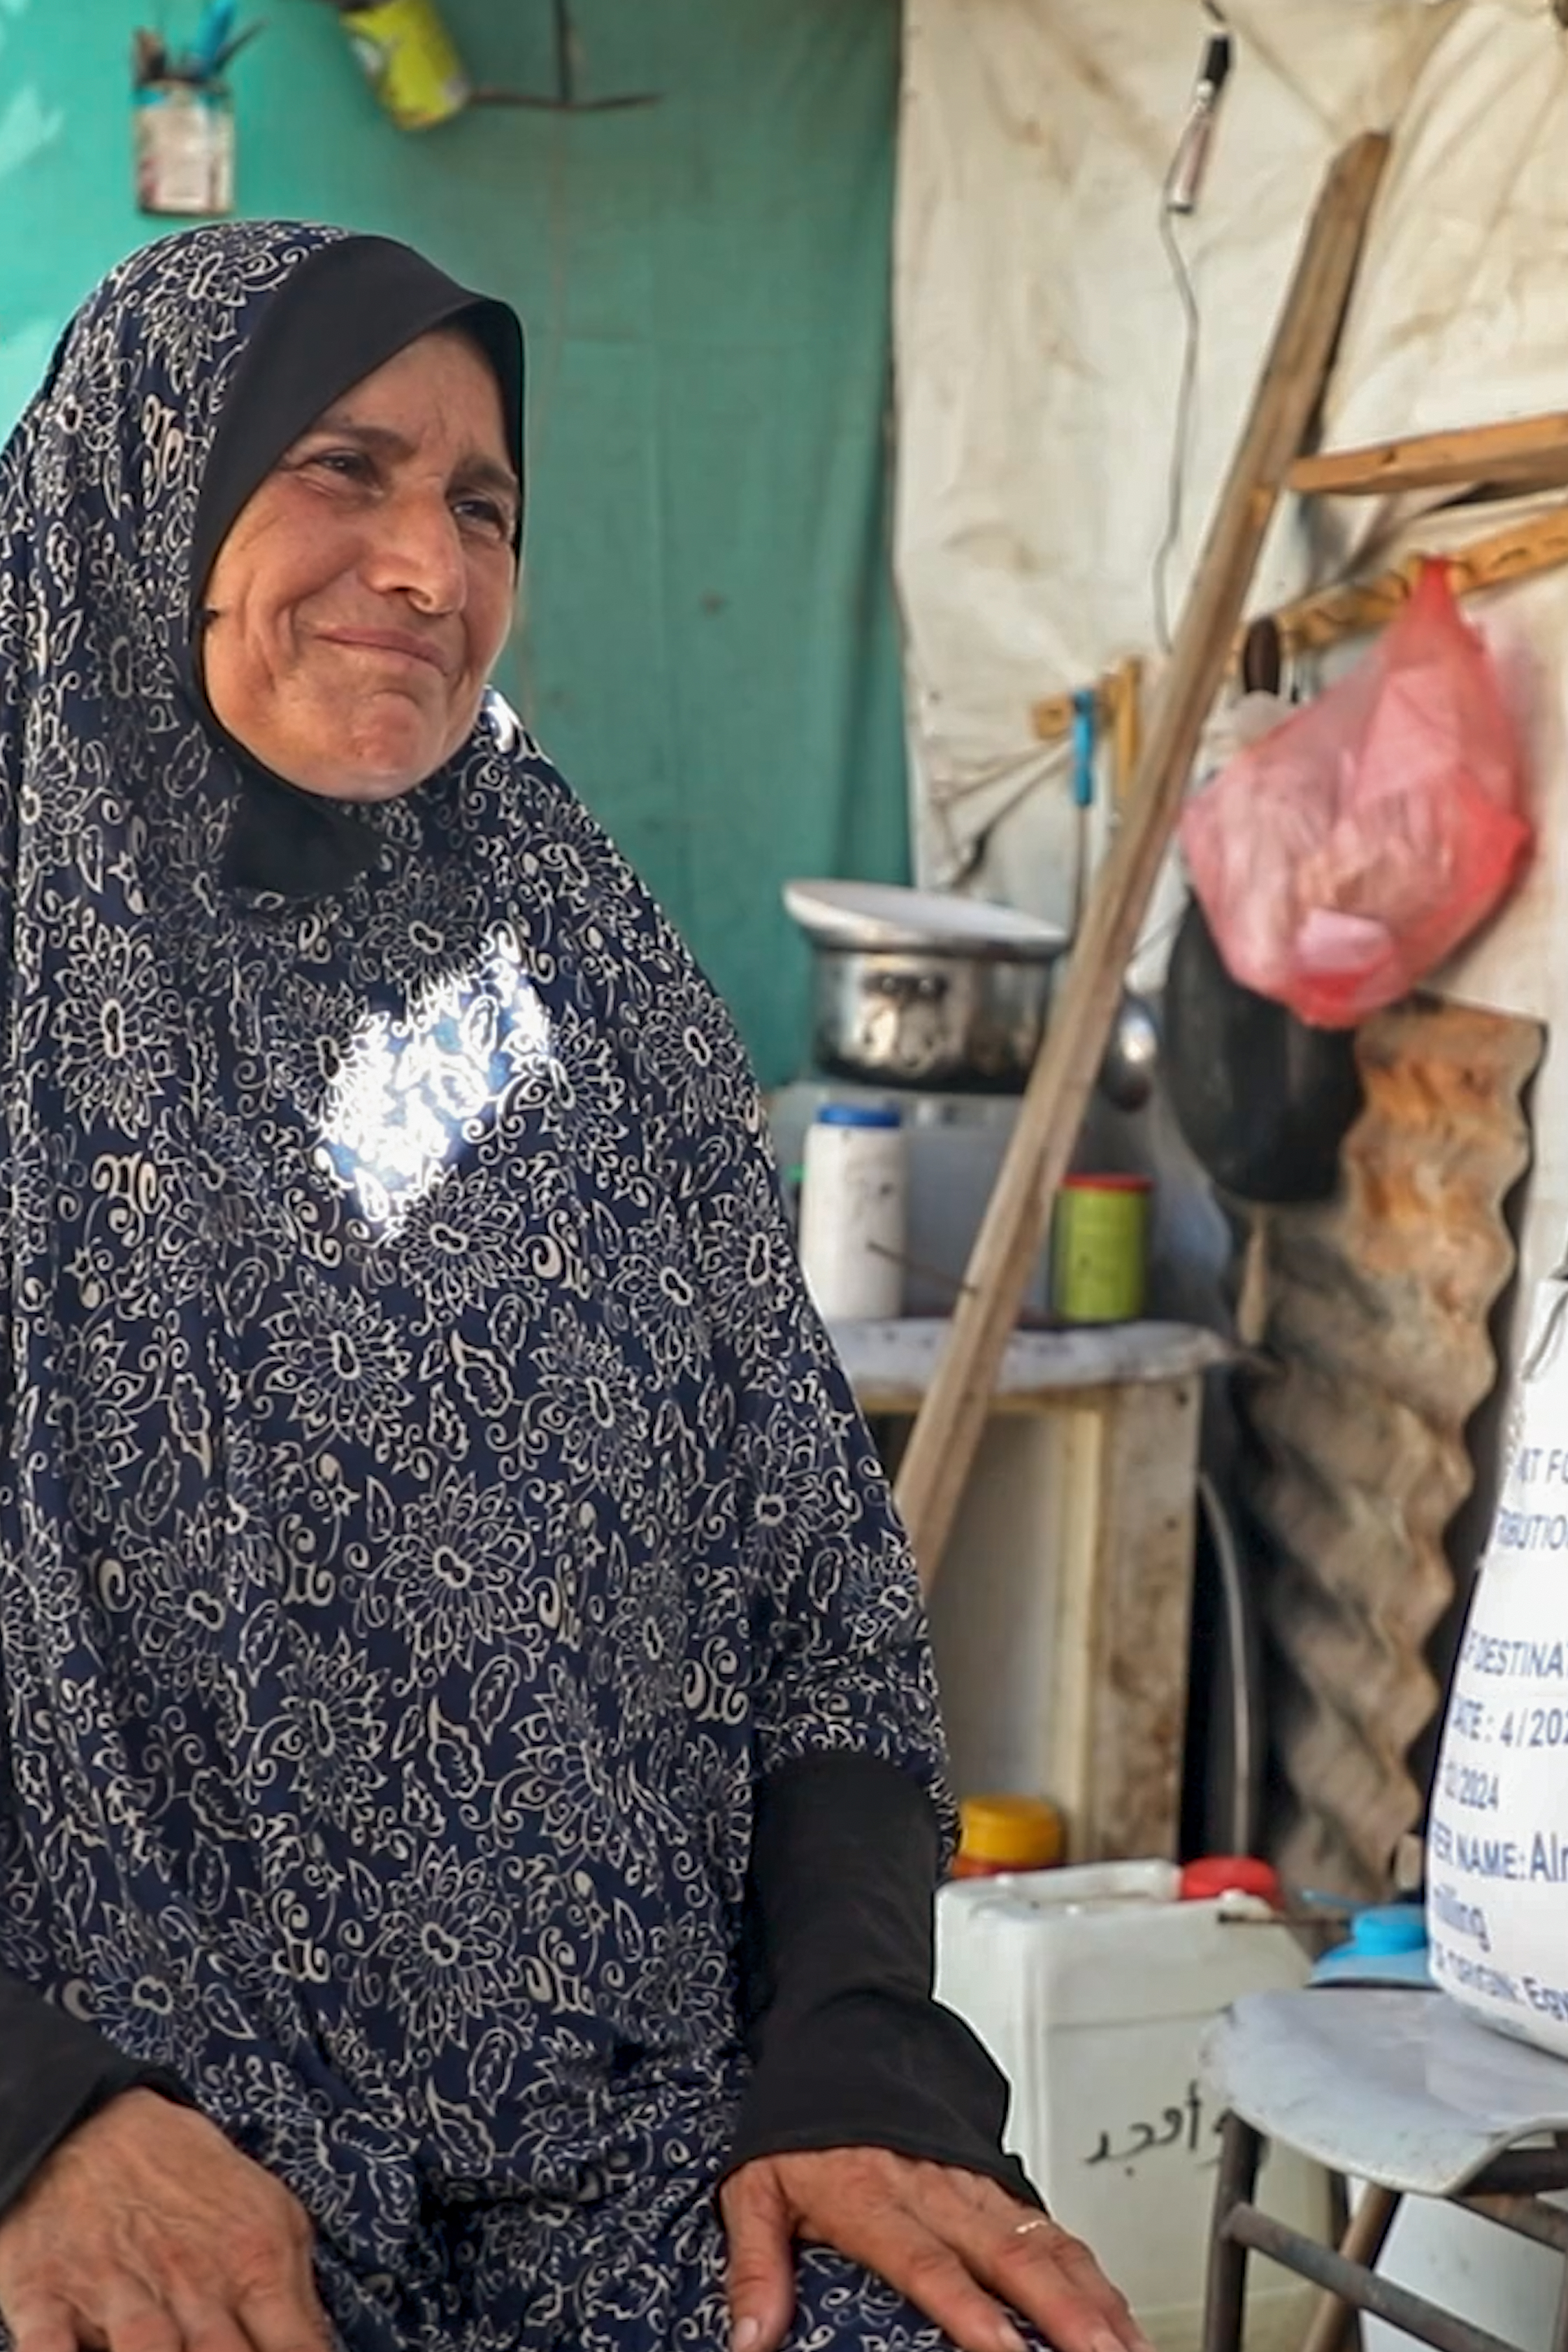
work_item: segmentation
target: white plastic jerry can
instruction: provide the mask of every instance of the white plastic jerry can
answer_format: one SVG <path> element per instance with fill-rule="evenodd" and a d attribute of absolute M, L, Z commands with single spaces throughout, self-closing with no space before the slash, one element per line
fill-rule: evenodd
<path fill-rule="evenodd" d="M 1006 2137 L 1056 2219 L 1089 2244 L 1161 2352 L 1197 2352 L 1221 2122 L 1198 2081 L 1197 2049 L 1205 2025 L 1242 1993 L 1304 1987 L 1310 1964 L 1293 1937 L 1259 1896 L 1230 1893 L 1205 1901 L 1180 1901 L 1181 1872 L 1167 1863 L 1104 1864 L 954 1882 L 937 1899 L 937 1996 L 968 2022 L 1009 2079 L 1012 2094 Z M 1249 2264 L 1246 2352 L 1296 2352 L 1315 2290 L 1270 2263 Z M 1286 2148 L 1265 2154 L 1257 2201 L 1277 2218 L 1325 2242 L 1330 2227 L 1329 2183 L 1322 2169 Z"/>

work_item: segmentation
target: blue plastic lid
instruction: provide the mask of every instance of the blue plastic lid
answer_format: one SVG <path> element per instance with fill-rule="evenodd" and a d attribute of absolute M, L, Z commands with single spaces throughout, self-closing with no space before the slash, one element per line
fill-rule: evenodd
<path fill-rule="evenodd" d="M 848 1103 L 827 1103 L 816 1114 L 818 1123 L 838 1127 L 882 1129 L 894 1129 L 902 1126 L 901 1114 L 897 1108 Z"/>
<path fill-rule="evenodd" d="M 1418 1950 L 1427 1942 L 1424 1912 L 1418 1905 L 1393 1905 L 1368 1907 L 1357 1913 L 1352 1924 L 1352 1948 L 1363 1955 L 1385 1955 Z"/>
<path fill-rule="evenodd" d="M 1408 1903 L 1365 1906 L 1352 1916 L 1350 1939 L 1322 1954 L 1313 1966 L 1311 1981 L 1314 1984 L 1391 1984 L 1410 1987 L 1428 1987 L 1432 1984 L 1425 1916 L 1421 1906 Z"/>
<path fill-rule="evenodd" d="M 1354 1944 L 1345 1944 L 1320 1957 L 1312 1971 L 1310 1981 L 1313 1986 L 1394 1986 L 1410 1990 L 1434 1990 L 1427 1947 L 1385 1954 L 1362 1952 Z"/>

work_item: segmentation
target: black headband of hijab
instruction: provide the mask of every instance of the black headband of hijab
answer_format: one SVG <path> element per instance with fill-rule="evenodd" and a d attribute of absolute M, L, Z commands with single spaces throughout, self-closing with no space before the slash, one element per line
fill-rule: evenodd
<path fill-rule="evenodd" d="M 425 332 L 445 326 L 467 331 L 489 361 L 500 389 L 508 448 L 521 486 L 524 478 L 524 358 L 521 328 L 509 306 L 471 292 L 401 243 L 374 236 L 350 236 L 319 248 L 298 267 L 273 298 L 241 359 L 221 415 L 198 498 L 190 570 L 189 684 L 200 709 L 237 758 L 241 786 L 225 853 L 223 877 L 228 885 L 299 898 L 331 893 L 379 861 L 378 839 L 352 810 L 274 776 L 219 726 L 207 702 L 201 674 L 202 595 L 222 543 L 244 506 L 289 447 L 335 400 Z"/>
<path fill-rule="evenodd" d="M 222 542 L 246 503 L 289 447 L 335 400 L 422 335 L 443 326 L 466 330 L 491 362 L 501 394 L 509 455 L 523 481 L 524 357 L 520 324 L 508 305 L 465 289 L 413 249 L 391 239 L 356 236 L 322 247 L 302 262 L 271 299 L 242 357 L 221 415 L 198 499 L 190 574 L 193 609 L 198 602 Z"/>

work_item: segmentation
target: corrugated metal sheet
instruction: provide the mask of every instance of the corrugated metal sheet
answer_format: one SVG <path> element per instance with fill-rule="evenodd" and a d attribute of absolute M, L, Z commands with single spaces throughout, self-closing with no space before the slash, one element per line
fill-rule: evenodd
<path fill-rule="evenodd" d="M 1441 1699 L 1426 1652 L 1456 1592 L 1443 1536 L 1474 1482 L 1465 1428 L 1498 1377 L 1488 1318 L 1515 1265 L 1503 1202 L 1529 1164 L 1530 1141 L 1521 1097 L 1542 1049 L 1536 1024 L 1433 1002 L 1390 1012 L 1365 1026 L 1358 1044 L 1367 1104 L 1345 1143 L 1341 1196 L 1322 1208 L 1255 1212 L 1249 1291 L 1260 1307 L 1260 1344 L 1277 1368 L 1248 1383 L 1242 1406 L 1249 1437 L 1243 1494 L 1266 1539 L 1262 1600 L 1272 1767 L 1270 1848 L 1293 1881 L 1361 1895 L 1382 1892 L 1396 1839 L 1417 1820 L 1422 1800 L 1407 1759 Z"/>

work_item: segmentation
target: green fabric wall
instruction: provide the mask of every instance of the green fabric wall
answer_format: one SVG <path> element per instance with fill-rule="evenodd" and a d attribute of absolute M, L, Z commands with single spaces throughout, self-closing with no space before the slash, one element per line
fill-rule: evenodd
<path fill-rule="evenodd" d="M 235 68 L 242 210 L 325 217 L 414 240 L 451 269 L 516 301 L 530 330 L 532 483 L 524 617 L 501 678 L 548 747 L 665 902 L 733 1007 L 766 1080 L 790 1075 L 804 1053 L 806 953 L 779 906 L 779 883 L 791 872 L 905 877 L 904 740 L 882 500 L 897 0 L 578 0 L 586 91 L 657 90 L 656 107 L 576 119 L 487 107 L 431 134 L 402 134 L 382 118 L 320 0 L 253 0 L 270 27 Z M 199 0 L 0 0 L 0 430 L 23 405 L 71 308 L 106 267 L 152 233 L 129 197 L 128 52 L 135 23 L 189 37 Z M 476 79 L 492 86 L 543 89 L 551 77 L 547 0 L 443 0 Z"/>

